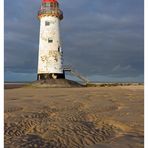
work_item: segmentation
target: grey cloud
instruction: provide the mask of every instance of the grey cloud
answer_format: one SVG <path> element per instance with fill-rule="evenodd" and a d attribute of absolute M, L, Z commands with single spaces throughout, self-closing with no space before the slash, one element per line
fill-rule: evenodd
<path fill-rule="evenodd" d="M 64 12 L 64 19 L 61 23 L 61 35 L 63 44 L 64 58 L 64 63 L 72 65 L 74 67 L 83 74 L 89 77 L 96 75 L 100 75 L 125 78 L 123 77 L 137 77 L 143 75 L 144 67 L 143 68 L 144 50 L 144 40 L 143 33 L 144 35 L 143 10 L 143 0 L 126 0 L 122 1 L 116 0 L 93 0 L 95 1 L 86 0 L 76 1 L 68 0 L 59 1 L 61 8 Z M 21 73 L 35 73 L 37 68 L 38 43 L 39 33 L 39 20 L 37 20 L 37 11 L 40 6 L 40 0 L 35 1 L 33 0 L 22 0 L 24 1 L 14 0 L 10 7 L 9 0 L 5 0 L 5 71 L 9 71 Z"/>

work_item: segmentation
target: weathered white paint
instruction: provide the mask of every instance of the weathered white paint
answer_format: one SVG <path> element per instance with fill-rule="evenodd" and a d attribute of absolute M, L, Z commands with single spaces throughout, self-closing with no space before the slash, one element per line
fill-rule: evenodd
<path fill-rule="evenodd" d="M 38 74 L 42 73 L 63 73 L 62 64 L 62 54 L 60 38 L 59 24 L 59 20 L 57 17 L 53 16 L 43 16 L 45 17 L 41 17 L 40 22 L 40 29 L 39 46 L 38 64 Z M 46 20 L 47 21 L 50 22 L 50 25 L 48 26 L 45 25 Z M 48 42 L 48 38 L 54 41 L 51 43 Z"/>

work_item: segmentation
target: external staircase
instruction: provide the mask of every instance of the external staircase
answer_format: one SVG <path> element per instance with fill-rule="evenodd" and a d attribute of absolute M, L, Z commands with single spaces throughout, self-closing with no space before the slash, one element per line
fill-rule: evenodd
<path fill-rule="evenodd" d="M 73 68 L 70 66 L 64 66 L 63 70 L 66 72 L 69 72 L 73 75 L 77 77 L 85 83 L 87 84 L 89 81 L 88 79 L 83 76 Z"/>

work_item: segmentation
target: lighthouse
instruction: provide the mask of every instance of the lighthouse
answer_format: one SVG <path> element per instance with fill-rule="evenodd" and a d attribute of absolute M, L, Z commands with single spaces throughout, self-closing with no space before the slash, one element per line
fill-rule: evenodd
<path fill-rule="evenodd" d="M 63 18 L 63 14 L 61 10 L 59 8 L 59 4 L 57 0 L 42 0 L 41 6 L 39 11 L 38 12 L 38 17 L 40 21 L 40 25 L 39 44 L 38 61 L 37 80 L 57 79 L 64 79 L 65 77 L 64 71 L 63 68 L 63 54 L 61 45 L 60 30 L 60 22 Z"/>

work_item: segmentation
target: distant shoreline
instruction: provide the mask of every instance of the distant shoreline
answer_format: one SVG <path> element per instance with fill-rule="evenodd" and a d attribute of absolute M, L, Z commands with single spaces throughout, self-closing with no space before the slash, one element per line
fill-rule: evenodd
<path fill-rule="evenodd" d="M 86 83 L 86 87 L 108 87 L 123 86 L 133 86 L 131 85 L 135 86 L 140 85 L 144 85 L 144 83 L 134 82 L 120 82 L 122 83 L 118 82 L 113 83 L 107 82 L 92 82 L 87 84 Z M 20 88 L 27 85 L 28 84 L 32 82 L 5 82 L 4 85 L 4 89 L 11 89 Z"/>
<path fill-rule="evenodd" d="M 28 83 L 4 83 L 4 89 L 9 89 L 20 88 L 26 85 Z"/>

